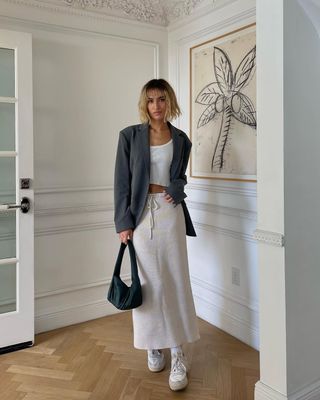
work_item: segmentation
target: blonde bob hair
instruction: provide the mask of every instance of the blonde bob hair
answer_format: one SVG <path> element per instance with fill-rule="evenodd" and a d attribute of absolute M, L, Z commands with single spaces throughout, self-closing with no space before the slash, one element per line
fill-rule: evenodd
<path fill-rule="evenodd" d="M 144 123 L 150 122 L 151 120 L 147 107 L 148 101 L 148 96 L 147 94 L 149 90 L 157 89 L 163 93 L 165 97 L 166 104 L 166 108 L 165 121 L 169 121 L 176 118 L 181 115 L 181 111 L 177 101 L 175 93 L 173 89 L 167 81 L 163 79 L 152 79 L 145 84 L 142 89 L 141 92 L 138 107 L 139 105 L 139 111 L 141 122 Z"/>

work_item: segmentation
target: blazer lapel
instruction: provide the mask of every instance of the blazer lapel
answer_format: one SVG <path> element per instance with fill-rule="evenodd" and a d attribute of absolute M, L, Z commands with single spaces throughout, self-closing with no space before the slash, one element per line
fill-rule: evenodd
<path fill-rule="evenodd" d="M 143 158 L 148 175 L 150 178 L 150 156 L 149 137 L 149 124 L 145 123 L 141 125 L 141 148 L 142 158 Z"/>
<path fill-rule="evenodd" d="M 169 123 L 169 127 L 170 129 L 173 142 L 173 157 L 171 166 L 170 171 L 170 175 L 171 179 L 174 179 L 180 168 L 181 162 L 183 155 L 182 153 L 183 149 L 184 140 L 180 133 L 174 126 Z"/>

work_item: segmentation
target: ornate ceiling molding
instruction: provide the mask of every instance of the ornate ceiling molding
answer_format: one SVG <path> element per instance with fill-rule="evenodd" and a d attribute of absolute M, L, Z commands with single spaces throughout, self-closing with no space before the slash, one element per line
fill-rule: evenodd
<path fill-rule="evenodd" d="M 170 22 L 182 17 L 189 15 L 202 3 L 206 0 L 60 0 L 62 4 L 72 7 L 79 8 L 102 13 L 113 16 L 124 17 L 135 20 L 164 26 L 168 26 Z M 210 3 L 214 4 L 215 0 L 210 0 Z"/>

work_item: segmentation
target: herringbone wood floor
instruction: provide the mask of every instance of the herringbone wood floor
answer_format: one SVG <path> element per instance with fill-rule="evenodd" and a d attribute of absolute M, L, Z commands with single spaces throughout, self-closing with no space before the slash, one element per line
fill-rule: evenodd
<path fill-rule="evenodd" d="M 192 360 L 192 366 L 189 376 L 189 386 L 185 391 L 173 393 L 168 387 L 170 364 L 169 352 L 165 351 L 168 362 L 165 370 L 159 373 L 152 373 L 148 371 L 146 363 L 146 352 L 134 349 L 132 344 L 131 312 L 127 312 L 36 335 L 35 347 L 0 356 L 0 400 L 86 400 L 169 400 L 178 398 L 188 400 L 253 400 L 254 383 L 259 379 L 259 367 L 258 352 L 222 331 L 199 319 L 201 339 L 193 345 L 186 346 L 185 351 Z"/>

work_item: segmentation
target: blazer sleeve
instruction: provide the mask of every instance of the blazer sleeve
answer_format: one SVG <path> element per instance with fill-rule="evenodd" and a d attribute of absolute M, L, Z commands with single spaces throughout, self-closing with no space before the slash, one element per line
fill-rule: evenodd
<path fill-rule="evenodd" d="M 134 220 L 130 210 L 131 196 L 131 177 L 132 179 L 130 168 L 130 143 L 123 132 L 120 131 L 116 159 L 114 177 L 114 205 L 115 211 L 114 216 L 114 220 L 117 233 L 129 229 L 134 229 Z"/>
<path fill-rule="evenodd" d="M 184 148 L 182 164 L 179 176 L 177 179 L 173 179 L 168 187 L 166 191 L 173 199 L 175 204 L 181 203 L 187 196 L 184 190 L 185 185 L 187 184 L 187 180 L 186 171 L 189 159 L 192 144 L 188 137 L 186 137 L 185 148 Z"/>

